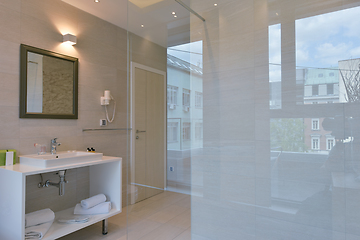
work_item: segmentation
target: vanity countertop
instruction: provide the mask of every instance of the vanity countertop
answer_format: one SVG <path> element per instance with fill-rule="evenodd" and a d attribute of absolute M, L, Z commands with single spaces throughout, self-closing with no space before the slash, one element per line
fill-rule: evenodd
<path fill-rule="evenodd" d="M 4 170 L 17 172 L 26 176 L 27 175 L 31 175 L 61 170 L 66 169 L 70 169 L 83 167 L 90 166 L 107 163 L 114 162 L 122 160 L 123 159 L 119 157 L 103 156 L 101 160 L 85 162 L 73 164 L 69 164 L 53 167 L 43 168 L 26 165 L 17 163 L 17 164 L 9 166 L 0 166 L 0 171 Z"/>

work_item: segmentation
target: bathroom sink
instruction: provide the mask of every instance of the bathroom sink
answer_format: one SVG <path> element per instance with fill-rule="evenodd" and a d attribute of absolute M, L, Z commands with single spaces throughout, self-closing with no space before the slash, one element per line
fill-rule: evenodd
<path fill-rule="evenodd" d="M 97 161 L 102 159 L 103 153 L 96 153 L 80 151 L 63 151 L 56 154 L 52 154 L 48 153 L 41 155 L 36 154 L 30 155 L 23 155 L 19 157 L 20 161 L 20 164 L 23 164 L 32 166 L 45 168 L 50 167 L 54 167 L 71 164 L 76 164 L 86 162 Z"/>

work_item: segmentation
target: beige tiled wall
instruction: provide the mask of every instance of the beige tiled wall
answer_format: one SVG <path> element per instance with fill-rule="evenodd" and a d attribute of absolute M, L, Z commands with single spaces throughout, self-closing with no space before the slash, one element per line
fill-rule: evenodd
<path fill-rule="evenodd" d="M 110 90 L 116 101 L 116 114 L 114 122 L 110 124 L 105 128 L 127 128 L 127 122 L 127 31 L 71 6 L 59 0 L 46 1 L 42 0 L 0 0 L 0 29 L 2 33 L 0 37 L 0 111 L 4 114 L 0 114 L 0 149 L 12 148 L 17 150 L 19 155 L 35 153 L 34 143 L 45 143 L 49 151 L 51 138 L 57 137 L 61 145 L 57 150 L 84 150 L 88 147 L 93 147 L 98 151 L 110 156 L 123 157 L 123 205 L 126 204 L 126 193 L 127 131 L 112 131 L 82 132 L 83 128 L 99 128 L 99 120 L 105 118 L 105 112 L 104 107 L 100 105 L 100 98 L 106 89 Z M 19 80 L 20 44 L 24 44 L 79 58 L 79 84 L 78 99 L 79 118 L 75 120 L 31 119 L 19 119 Z M 46 206 L 56 210 L 73 205 L 82 198 L 88 197 L 88 169 L 70 170 L 67 177 L 71 183 L 66 185 L 65 197 L 59 197 L 56 188 L 37 189 L 38 175 L 28 177 L 26 211 L 35 210 L 43 207 L 42 200 L 51 196 L 51 204 Z M 141 57 L 148 53 L 157 54 L 156 65 L 150 66 L 162 70 L 166 69 L 166 49 L 135 36 L 139 41 L 132 46 L 140 51 L 135 59 L 141 63 Z M 77 36 L 77 44 L 72 47 L 62 45 L 62 34 L 69 32 Z M 60 199 L 70 199 L 65 205 L 58 205 Z M 141 47 L 136 45 L 141 42 Z M 142 64 L 150 64 L 150 61 Z"/>

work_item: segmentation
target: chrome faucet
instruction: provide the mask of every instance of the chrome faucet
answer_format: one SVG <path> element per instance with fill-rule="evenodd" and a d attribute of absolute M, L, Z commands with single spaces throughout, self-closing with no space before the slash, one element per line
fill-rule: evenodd
<path fill-rule="evenodd" d="M 61 170 L 58 172 L 60 179 L 61 180 L 57 183 L 54 183 L 49 180 L 46 181 L 43 187 L 54 186 L 59 188 L 59 195 L 62 196 L 65 194 L 65 183 L 68 183 L 65 178 L 66 170 Z"/>
<path fill-rule="evenodd" d="M 57 138 L 53 138 L 55 139 L 51 139 L 51 154 L 56 154 L 57 145 L 58 146 L 62 145 L 60 144 L 62 143 L 58 143 L 56 142 Z"/>

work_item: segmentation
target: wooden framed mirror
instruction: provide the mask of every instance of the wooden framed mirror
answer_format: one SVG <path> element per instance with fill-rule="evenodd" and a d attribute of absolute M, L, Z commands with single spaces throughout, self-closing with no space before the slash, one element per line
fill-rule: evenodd
<path fill-rule="evenodd" d="M 45 50 L 21 44 L 20 51 L 20 118 L 36 118 L 59 119 L 78 119 L 78 59 L 76 58 Z"/>

